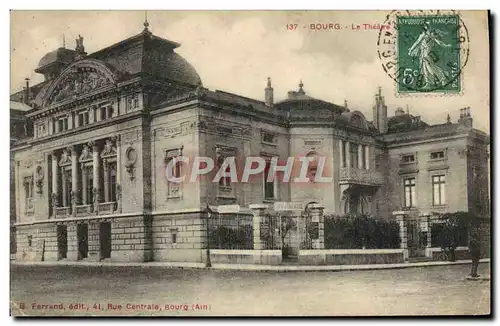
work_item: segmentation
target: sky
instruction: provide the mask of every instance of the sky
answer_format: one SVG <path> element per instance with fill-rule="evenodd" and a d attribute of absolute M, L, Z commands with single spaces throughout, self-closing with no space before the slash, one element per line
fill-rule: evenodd
<path fill-rule="evenodd" d="M 388 106 L 388 115 L 393 115 L 397 107 L 409 108 L 411 114 L 421 116 L 424 121 L 431 123 L 444 123 L 448 113 L 454 123 L 458 120 L 460 108 L 469 107 L 476 128 L 489 133 L 489 52 L 488 25 L 486 12 L 474 11 L 460 11 L 461 17 L 468 30 L 470 54 L 468 62 L 462 73 L 463 92 L 458 95 L 419 94 L 402 96 L 397 93 L 395 83 L 384 71 L 377 54 L 378 29 L 352 30 L 351 25 L 382 24 L 388 12 L 382 11 L 203 11 L 147 11 L 149 28 L 153 34 L 180 43 L 176 51 L 192 64 L 199 74 L 206 88 L 223 90 L 263 101 L 267 77 L 271 77 L 275 101 L 283 100 L 289 90 L 297 90 L 301 79 L 308 95 L 341 105 L 347 100 L 350 110 L 360 110 L 368 120 L 372 120 L 372 108 L 377 87 L 381 87 Z M 83 35 L 86 52 L 90 53 L 142 32 L 145 15 L 145 11 L 12 11 L 11 16 L 11 92 L 22 89 L 26 76 L 34 83 L 42 81 L 44 77 L 34 72 L 39 60 L 47 53 L 63 46 L 63 34 L 66 41 L 66 47 L 74 49 L 77 36 Z M 308 27 L 315 23 L 340 24 L 343 28 L 339 30 L 313 30 Z M 287 24 L 297 24 L 297 29 L 287 29 Z"/>

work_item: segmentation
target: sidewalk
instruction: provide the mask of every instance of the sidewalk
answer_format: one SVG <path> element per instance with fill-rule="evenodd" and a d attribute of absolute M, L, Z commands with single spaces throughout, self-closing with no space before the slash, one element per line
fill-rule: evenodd
<path fill-rule="evenodd" d="M 131 267 L 154 268 L 170 268 L 193 269 L 209 269 L 226 270 L 249 271 L 264 271 L 287 272 L 325 271 L 344 271 L 367 270 L 395 269 L 408 268 L 438 266 L 467 264 L 471 264 L 471 260 L 459 260 L 454 262 L 442 261 L 417 262 L 413 263 L 381 264 L 353 265 L 319 265 L 315 266 L 293 265 L 279 265 L 275 266 L 269 265 L 237 264 L 212 264 L 212 268 L 207 268 L 204 263 L 172 262 L 156 262 L 130 263 L 108 262 L 60 262 L 20 262 L 12 261 L 10 265 L 19 266 L 70 266 L 75 267 L 80 266 L 95 267 L 99 266 L 114 267 Z M 490 263 L 490 258 L 480 259 L 480 263 Z"/>

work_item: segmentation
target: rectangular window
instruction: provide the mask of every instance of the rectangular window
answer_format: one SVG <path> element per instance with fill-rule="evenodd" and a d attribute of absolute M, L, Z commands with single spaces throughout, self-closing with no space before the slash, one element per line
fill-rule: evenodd
<path fill-rule="evenodd" d="M 33 209 L 32 196 L 33 198 L 33 178 L 31 177 L 27 177 L 25 178 L 24 179 L 24 183 L 25 201 L 25 210 L 28 211 Z"/>
<path fill-rule="evenodd" d="M 408 178 L 404 179 L 404 207 L 409 208 L 416 207 L 416 193 L 415 182 L 415 178 Z"/>
<path fill-rule="evenodd" d="M 32 247 L 32 235 L 28 235 L 27 238 L 29 248 L 30 247 Z"/>
<path fill-rule="evenodd" d="M 351 143 L 350 146 L 350 154 L 349 152 L 350 158 L 350 167 L 358 168 L 358 147 Z"/>
<path fill-rule="evenodd" d="M 403 155 L 401 161 L 403 163 L 411 163 L 415 162 L 415 155 Z"/>
<path fill-rule="evenodd" d="M 106 119 L 106 107 L 102 107 L 99 109 L 100 119 L 101 121 Z"/>
<path fill-rule="evenodd" d="M 432 176 L 432 187 L 433 201 L 433 205 L 443 205 L 446 203 L 445 190 L 445 176 L 443 175 L 434 175 L 436 176 Z"/>
<path fill-rule="evenodd" d="M 62 119 L 58 120 L 58 128 L 59 132 L 63 131 L 64 129 L 63 130 L 64 126 L 64 123 Z"/>
<path fill-rule="evenodd" d="M 176 229 L 171 229 L 171 243 L 173 244 L 177 243 L 177 234 L 178 230 Z"/>
<path fill-rule="evenodd" d="M 264 199 L 274 199 L 275 197 L 275 191 L 274 187 L 275 187 L 274 181 L 272 182 L 268 182 L 267 180 L 269 173 L 271 165 L 271 161 L 266 161 L 266 165 L 264 171 L 263 179 L 264 185 Z"/>
<path fill-rule="evenodd" d="M 85 166 L 86 172 L 86 188 L 85 190 L 87 194 L 86 193 L 87 202 L 84 204 L 92 204 L 93 202 L 93 167 L 91 166 Z"/>
<path fill-rule="evenodd" d="M 430 155 L 430 159 L 432 160 L 443 159 L 445 158 L 444 151 L 439 151 L 435 152 L 432 152 Z"/>
<path fill-rule="evenodd" d="M 109 185 L 109 201 L 112 202 L 116 202 L 117 198 L 116 197 L 116 171 L 117 167 L 116 166 L 116 162 L 111 162 L 109 163 L 108 164 L 108 175 L 109 181 L 108 179 Z"/>
<path fill-rule="evenodd" d="M 347 155 L 349 155 L 349 153 L 347 153 L 347 143 L 346 141 L 342 141 L 342 154 L 343 152 L 342 159 L 342 167 L 346 167 L 347 163 L 346 164 L 347 159 Z"/>
<path fill-rule="evenodd" d="M 113 106 L 108 106 L 107 109 L 107 118 L 109 118 L 113 117 L 113 115 L 114 111 Z"/>
<path fill-rule="evenodd" d="M 366 145 L 360 145 L 361 149 L 361 163 L 360 161 L 361 167 L 362 169 L 366 169 Z"/>

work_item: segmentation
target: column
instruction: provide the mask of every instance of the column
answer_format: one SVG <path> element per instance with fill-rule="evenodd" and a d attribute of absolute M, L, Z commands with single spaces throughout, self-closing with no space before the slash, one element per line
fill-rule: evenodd
<path fill-rule="evenodd" d="M 121 204 L 122 193 L 121 178 L 121 138 L 119 134 L 116 139 L 116 150 L 117 154 L 116 159 L 116 192 L 117 210 L 120 214 L 122 205 Z"/>
<path fill-rule="evenodd" d="M 346 141 L 346 148 L 345 152 L 346 158 L 346 167 L 350 168 L 351 166 L 351 159 L 350 142 L 348 141 Z"/>
<path fill-rule="evenodd" d="M 397 217 L 396 218 L 396 221 L 399 223 L 400 227 L 400 235 L 401 241 L 400 248 L 403 249 L 403 255 L 405 262 L 409 257 L 409 256 L 407 244 L 407 231 L 406 222 L 403 218 L 407 215 L 404 212 L 400 211 L 395 211 L 397 212 L 393 212 L 393 216 Z"/>
<path fill-rule="evenodd" d="M 54 133 L 53 124 L 54 124 L 53 119 L 49 119 L 48 122 L 48 134 L 51 135 Z"/>
<path fill-rule="evenodd" d="M 345 154 L 344 151 L 344 145 L 343 147 L 344 142 L 343 140 L 339 140 L 339 153 L 340 163 L 342 168 L 345 167 L 344 164 L 345 160 L 344 159 Z"/>
<path fill-rule="evenodd" d="M 93 182 L 94 204 L 94 211 L 97 215 L 98 213 L 99 193 L 99 157 L 98 146 L 96 142 L 93 142 L 89 145 L 92 147 L 93 151 Z"/>
<path fill-rule="evenodd" d="M 426 237 L 425 241 L 426 245 L 425 252 L 426 257 L 428 257 L 432 258 L 432 253 L 430 249 L 432 247 L 431 240 L 431 228 L 430 217 L 430 213 L 422 213 L 420 217 L 420 221 L 421 225 L 420 230 L 426 233 Z"/>
<path fill-rule="evenodd" d="M 66 180 L 67 176 L 67 171 L 64 170 L 64 168 L 61 169 L 62 179 L 62 207 L 67 207 L 67 188 L 66 190 L 67 184 Z"/>
<path fill-rule="evenodd" d="M 75 128 L 79 127 L 81 123 L 80 119 L 80 115 L 77 113 L 75 113 L 74 116 L 74 121 L 73 128 Z"/>
<path fill-rule="evenodd" d="M 109 194 L 109 172 L 107 160 L 105 160 L 103 161 L 104 179 L 104 202 L 108 202 L 110 201 Z"/>
<path fill-rule="evenodd" d="M 86 168 L 84 164 L 81 164 L 81 168 L 82 184 L 82 203 L 85 205 L 90 203 L 88 203 L 87 194 L 87 186 L 88 188 L 87 181 L 88 177 L 87 173 L 88 173 Z"/>
<path fill-rule="evenodd" d="M 95 111 L 94 106 L 92 107 L 88 110 L 89 118 L 89 124 L 95 122 L 95 118 L 94 115 Z"/>
<path fill-rule="evenodd" d="M 367 145 L 365 147 L 365 169 L 369 170 L 370 168 L 370 147 L 371 146 Z"/>
<path fill-rule="evenodd" d="M 96 106 L 94 108 L 94 114 L 95 122 L 101 121 L 100 107 Z"/>
<path fill-rule="evenodd" d="M 252 211 L 253 215 L 253 232 L 254 250 L 261 250 L 265 249 L 265 244 L 261 239 L 261 226 L 263 219 L 265 210 L 269 207 L 265 204 L 251 204 L 253 205 L 249 205 L 249 207 Z"/>
<path fill-rule="evenodd" d="M 358 167 L 359 169 L 363 169 L 364 160 L 363 159 L 363 146 L 362 144 L 358 144 Z"/>
<path fill-rule="evenodd" d="M 58 174 L 58 167 L 57 156 L 55 152 L 56 151 L 52 152 L 52 196 L 53 214 L 55 217 L 56 213 L 56 207 L 58 206 L 57 202 L 58 194 L 58 180 L 57 182 Z"/>
<path fill-rule="evenodd" d="M 74 124 L 73 113 L 69 113 L 67 116 L 68 122 L 68 129 L 72 129 L 74 128 Z"/>
<path fill-rule="evenodd" d="M 323 212 L 324 208 L 322 205 L 318 204 L 312 204 L 307 208 L 309 208 L 311 216 L 311 220 L 313 224 L 317 222 L 318 232 L 318 238 L 316 239 L 312 239 L 312 248 L 315 249 L 324 249 L 324 217 Z"/>
<path fill-rule="evenodd" d="M 71 199 L 72 215 L 75 216 L 76 214 L 76 208 L 78 197 L 77 199 L 78 185 L 78 176 L 77 155 L 76 148 L 75 146 L 71 146 L 70 148 L 71 152 L 72 180 Z"/>

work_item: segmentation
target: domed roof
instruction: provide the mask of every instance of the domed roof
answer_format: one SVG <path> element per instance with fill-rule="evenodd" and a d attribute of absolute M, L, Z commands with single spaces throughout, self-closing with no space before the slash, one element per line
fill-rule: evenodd
<path fill-rule="evenodd" d="M 70 63 L 74 60 L 76 52 L 73 50 L 68 49 L 61 47 L 56 50 L 50 52 L 44 55 L 40 60 L 38 65 L 37 70 L 57 62 L 65 64 L 69 64 Z"/>
<path fill-rule="evenodd" d="M 149 67 L 149 72 L 155 75 L 162 77 L 193 85 L 201 85 L 201 79 L 199 75 L 193 66 L 185 59 L 180 55 L 173 51 L 169 53 L 165 53 L 158 58 L 154 58 Z"/>

